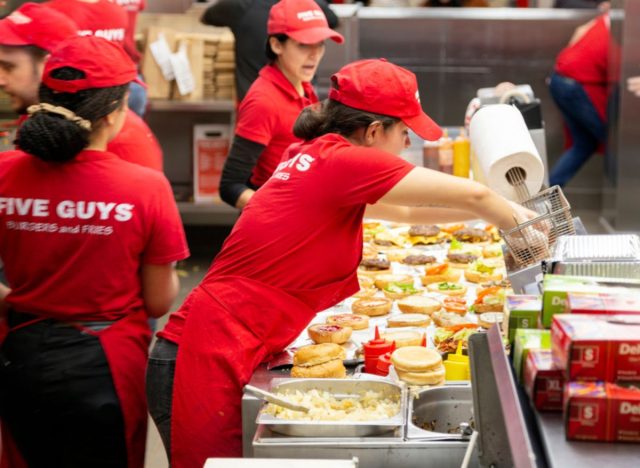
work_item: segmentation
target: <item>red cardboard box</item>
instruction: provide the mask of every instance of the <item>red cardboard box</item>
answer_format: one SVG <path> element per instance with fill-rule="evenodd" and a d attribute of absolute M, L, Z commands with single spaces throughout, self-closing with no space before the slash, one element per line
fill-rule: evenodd
<path fill-rule="evenodd" d="M 632 293 L 567 293 L 568 309 L 569 313 L 592 314 L 640 314 L 640 295 Z"/>
<path fill-rule="evenodd" d="M 193 164 L 194 202 L 219 202 L 219 185 L 222 172 L 228 154 L 230 143 L 230 125 L 200 124 L 194 125 L 193 146 Z"/>
<path fill-rule="evenodd" d="M 562 403 L 563 399 L 564 369 L 558 368 L 553 362 L 551 350 L 530 350 L 525 364 L 524 377 L 524 386 L 535 407 L 540 411 L 548 411 L 561 412 L 563 408 Z"/>
<path fill-rule="evenodd" d="M 553 359 L 558 367 L 566 369 L 566 380 L 602 381 L 622 383 L 640 382 L 640 315 L 599 315 L 561 314 L 553 317 L 551 333 Z"/>
<path fill-rule="evenodd" d="M 640 442 L 640 390 L 620 387 L 610 383 L 598 382 L 571 382 L 566 385 L 565 396 L 565 410 L 566 438 L 570 440 L 580 440 L 618 442 Z"/>

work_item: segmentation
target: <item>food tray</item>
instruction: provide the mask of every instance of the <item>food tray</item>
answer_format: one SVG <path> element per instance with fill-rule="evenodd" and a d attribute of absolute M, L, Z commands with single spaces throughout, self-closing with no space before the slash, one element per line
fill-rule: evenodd
<path fill-rule="evenodd" d="M 255 423 L 267 426 L 271 431 L 281 434 L 300 437 L 362 437 L 387 433 L 395 430 L 404 426 L 406 418 L 406 407 L 407 403 L 406 390 L 404 386 L 380 378 L 364 376 L 358 379 L 276 379 L 272 381 L 271 391 L 275 393 L 285 389 L 305 391 L 316 389 L 322 391 L 327 391 L 333 394 L 358 394 L 370 390 L 382 392 L 386 395 L 399 395 L 401 404 L 398 414 L 391 418 L 369 421 L 323 421 L 289 420 L 281 419 L 266 413 L 264 406 L 259 413 Z"/>
<path fill-rule="evenodd" d="M 457 440 L 464 440 L 469 439 L 467 435 L 455 431 L 461 423 L 473 424 L 471 384 L 458 383 L 454 385 L 447 385 L 429 388 L 421 391 L 409 398 L 408 408 L 407 439 L 412 440 L 420 439 Z M 430 430 L 426 430 L 418 425 L 431 424 Z"/>
<path fill-rule="evenodd" d="M 640 261 L 628 262 L 606 262 L 593 261 L 589 262 L 557 262 L 552 264 L 552 274 L 576 276 L 585 276 L 607 278 L 640 279 Z"/>
<path fill-rule="evenodd" d="M 557 262 L 584 262 L 588 261 L 617 262 L 640 262 L 640 236 L 633 234 L 622 234 L 618 235 L 594 235 L 572 236 L 563 236 L 559 238 L 556 244 L 552 258 Z"/>

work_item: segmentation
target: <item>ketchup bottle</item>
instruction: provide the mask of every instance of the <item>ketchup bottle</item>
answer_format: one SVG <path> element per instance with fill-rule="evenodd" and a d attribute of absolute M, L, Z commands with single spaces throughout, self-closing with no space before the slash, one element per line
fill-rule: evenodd
<path fill-rule="evenodd" d="M 378 327 L 376 325 L 374 339 L 363 344 L 365 365 L 364 372 L 379 375 L 380 375 L 378 368 L 378 363 L 380 356 L 393 350 L 394 343 L 380 338 Z"/>

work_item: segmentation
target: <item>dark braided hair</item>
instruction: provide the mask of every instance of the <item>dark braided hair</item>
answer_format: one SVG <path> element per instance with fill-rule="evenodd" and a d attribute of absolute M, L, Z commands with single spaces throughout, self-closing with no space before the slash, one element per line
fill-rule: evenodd
<path fill-rule="evenodd" d="M 328 99 L 316 106 L 309 106 L 303 109 L 294 124 L 293 131 L 295 136 L 304 140 L 310 140 L 328 133 L 337 133 L 346 137 L 350 136 L 359 129 L 366 128 L 375 121 L 381 122 L 385 130 L 397 123 L 400 119 L 384 115 L 376 114 L 356 109 L 345 105 L 337 101 Z"/>
<path fill-rule="evenodd" d="M 85 129 L 60 115 L 43 111 L 39 111 L 30 116 L 19 129 L 15 143 L 18 148 L 43 160 L 53 162 L 63 162 L 71 160 L 89 144 L 91 131 Z M 94 131 L 101 119 L 123 105 L 128 85 L 82 90 L 76 93 L 67 93 L 57 92 L 41 83 L 39 91 L 40 102 L 63 107 L 72 111 L 78 116 L 91 122 Z M 73 80 L 85 78 L 85 73 L 69 66 L 52 71 L 51 77 L 62 80 Z"/>

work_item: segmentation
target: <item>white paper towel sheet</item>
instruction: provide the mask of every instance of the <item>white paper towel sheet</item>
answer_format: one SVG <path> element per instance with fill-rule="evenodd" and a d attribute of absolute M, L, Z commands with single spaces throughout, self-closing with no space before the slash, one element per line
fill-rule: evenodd
<path fill-rule="evenodd" d="M 508 182 L 506 175 L 509 170 L 516 167 L 522 168 L 526 173 L 525 183 L 530 195 L 534 195 L 540 191 L 544 178 L 544 166 L 521 114 L 514 106 L 503 104 L 496 104 L 480 108 L 474 115 L 470 123 L 470 136 L 471 144 L 476 156 L 478 168 L 482 173 L 479 179 L 494 190 L 510 200 L 518 200 L 517 194 L 513 186 Z"/>

